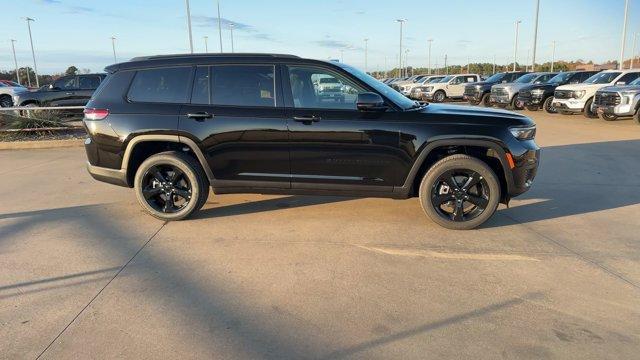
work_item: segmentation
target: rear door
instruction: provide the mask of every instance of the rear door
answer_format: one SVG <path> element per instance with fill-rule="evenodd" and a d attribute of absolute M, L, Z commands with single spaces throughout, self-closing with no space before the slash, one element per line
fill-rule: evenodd
<path fill-rule="evenodd" d="M 215 178 L 214 187 L 281 188 L 290 188 L 290 180 L 288 134 L 276 72 L 276 65 L 269 63 L 235 64 L 203 65 L 196 68 L 190 103 L 182 107 L 179 122 L 181 136 L 188 136 L 200 145 Z"/>
<path fill-rule="evenodd" d="M 78 75 L 78 88 L 75 92 L 74 99 L 74 105 L 83 106 L 89 101 L 93 93 L 97 88 L 101 82 L 102 78 L 100 75 Z"/>

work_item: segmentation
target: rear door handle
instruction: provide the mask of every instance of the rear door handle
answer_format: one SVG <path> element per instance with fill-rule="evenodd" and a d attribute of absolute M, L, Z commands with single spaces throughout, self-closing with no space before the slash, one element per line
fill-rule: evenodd
<path fill-rule="evenodd" d="M 314 122 L 317 122 L 321 120 L 321 118 L 317 116 L 294 116 L 293 119 L 298 122 L 301 122 L 305 124 L 310 124 Z"/>
<path fill-rule="evenodd" d="M 197 120 L 200 121 L 207 119 L 213 118 L 213 114 L 206 112 L 197 112 L 195 113 L 188 113 L 187 116 L 188 118 L 192 118 Z"/>

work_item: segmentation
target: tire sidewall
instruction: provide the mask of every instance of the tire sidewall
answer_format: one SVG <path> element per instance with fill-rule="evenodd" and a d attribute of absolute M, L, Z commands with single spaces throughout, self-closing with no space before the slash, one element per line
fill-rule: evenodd
<path fill-rule="evenodd" d="M 446 99 L 446 95 L 444 91 L 443 90 L 439 90 L 435 92 L 433 98 L 434 102 L 440 103 L 444 101 Z M 441 95 L 441 99 L 440 97 Z"/>
<path fill-rule="evenodd" d="M 490 218 L 494 213 L 499 203 L 501 196 L 500 184 L 498 178 L 491 168 L 485 163 L 478 159 L 468 156 L 458 157 L 455 155 L 441 160 L 429 169 L 421 181 L 419 192 L 420 203 L 424 211 L 435 223 L 446 228 L 456 230 L 467 230 L 475 228 L 479 226 Z M 444 172 L 456 169 L 470 169 L 480 174 L 486 181 L 489 188 L 490 195 L 488 204 L 484 211 L 477 217 L 471 220 L 462 222 L 456 222 L 452 220 L 448 220 L 441 217 L 435 209 L 431 200 L 431 190 L 439 176 Z"/>
<path fill-rule="evenodd" d="M 552 111 L 551 109 L 554 98 L 553 96 L 550 96 L 544 101 L 543 106 L 544 110 L 548 113 L 550 114 L 554 114 L 558 112 L 554 107 Z"/>
<path fill-rule="evenodd" d="M 146 212 L 159 219 L 169 221 L 181 220 L 191 215 L 194 211 L 198 210 L 200 193 L 204 190 L 200 188 L 202 182 L 198 180 L 197 173 L 188 162 L 176 156 L 168 154 L 157 154 L 145 160 L 139 167 L 136 173 L 134 181 L 134 188 L 137 200 Z M 142 183 L 144 175 L 148 169 L 154 166 L 163 164 L 170 165 L 177 167 L 182 171 L 188 179 L 191 185 L 191 198 L 188 205 L 181 210 L 175 213 L 163 213 L 156 210 L 148 204 L 142 193 L 143 184 Z"/>
<path fill-rule="evenodd" d="M 593 102 L 593 98 L 591 98 L 586 101 L 585 106 L 583 110 L 583 115 L 588 118 L 597 118 L 597 114 L 593 113 L 591 109 L 591 106 Z"/>

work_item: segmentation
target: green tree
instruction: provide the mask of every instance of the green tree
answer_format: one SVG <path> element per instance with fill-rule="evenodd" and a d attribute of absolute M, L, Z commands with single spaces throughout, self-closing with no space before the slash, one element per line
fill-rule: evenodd
<path fill-rule="evenodd" d="M 69 66 L 65 72 L 65 75 L 76 75 L 78 72 L 78 68 L 74 66 Z"/>

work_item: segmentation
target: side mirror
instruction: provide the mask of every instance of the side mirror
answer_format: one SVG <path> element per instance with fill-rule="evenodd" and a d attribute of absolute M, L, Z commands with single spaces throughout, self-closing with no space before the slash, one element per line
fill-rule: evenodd
<path fill-rule="evenodd" d="M 620 82 L 616 82 L 616 85 L 624 85 L 627 83 L 623 81 L 618 81 Z"/>
<path fill-rule="evenodd" d="M 382 98 L 379 94 L 370 92 L 365 92 L 367 93 L 362 93 L 358 94 L 356 101 L 357 109 L 360 111 L 385 111 L 387 108 Z"/>
<path fill-rule="evenodd" d="M 506 80 L 502 80 L 501 83 L 507 83 L 507 81 Z"/>

